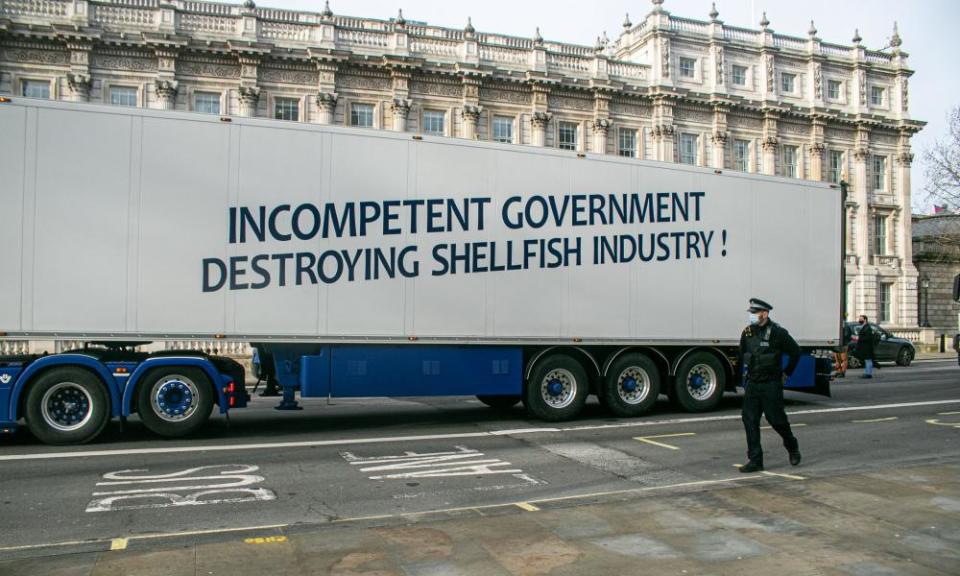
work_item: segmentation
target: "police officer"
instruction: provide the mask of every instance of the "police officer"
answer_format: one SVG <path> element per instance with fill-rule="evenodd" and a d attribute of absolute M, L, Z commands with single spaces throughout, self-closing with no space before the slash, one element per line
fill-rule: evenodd
<path fill-rule="evenodd" d="M 783 384 L 796 368 L 800 354 L 799 346 L 786 330 L 768 318 L 773 306 L 764 301 L 754 298 L 749 301 L 750 323 L 741 335 L 740 346 L 741 365 L 746 368 L 744 396 L 742 410 L 742 419 L 746 433 L 748 448 L 748 462 L 740 467 L 740 472 L 749 473 L 764 470 L 759 418 L 764 414 L 771 427 L 779 433 L 788 452 L 791 465 L 797 466 L 801 460 L 798 442 L 793 434 L 784 408 L 783 393 Z M 782 359 L 785 354 L 789 358 L 784 368 Z"/>

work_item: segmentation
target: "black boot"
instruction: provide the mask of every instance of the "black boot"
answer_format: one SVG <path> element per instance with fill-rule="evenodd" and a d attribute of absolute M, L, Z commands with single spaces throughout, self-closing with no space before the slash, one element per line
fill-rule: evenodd
<path fill-rule="evenodd" d="M 752 461 L 740 466 L 739 469 L 741 473 L 751 473 L 760 471 L 764 470 L 762 462 L 754 462 Z"/>
<path fill-rule="evenodd" d="M 801 454 L 799 450 L 794 450 L 789 453 L 789 461 L 792 466 L 796 466 L 800 464 L 801 460 Z"/>

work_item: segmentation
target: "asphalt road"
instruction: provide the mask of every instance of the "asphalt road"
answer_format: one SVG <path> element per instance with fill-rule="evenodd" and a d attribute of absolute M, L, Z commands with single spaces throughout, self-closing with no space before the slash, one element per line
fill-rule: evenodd
<path fill-rule="evenodd" d="M 471 398 L 366 399 L 305 402 L 302 412 L 277 412 L 271 409 L 276 400 L 256 398 L 250 408 L 235 413 L 229 422 L 216 415 L 200 435 L 186 440 L 166 441 L 154 438 L 133 420 L 122 434 L 117 424 L 93 444 L 70 448 L 42 446 L 25 431 L 0 440 L 0 527 L 0 547 L 3 557 L 39 556 L 108 545 L 123 546 L 138 539 L 199 530 L 215 534 L 230 530 L 277 525 L 310 525 L 510 505 L 532 507 L 611 494 L 710 487 L 736 481 L 735 464 L 744 461 L 745 443 L 739 416 L 739 396 L 728 394 L 719 411 L 696 416 L 675 411 L 663 400 L 652 413 L 637 419 L 610 418 L 593 401 L 579 420 L 558 425 L 526 419 L 521 408 L 497 413 Z M 858 370 L 833 385 L 833 399 L 788 392 L 788 409 L 805 458 L 800 467 L 791 467 L 775 433 L 764 432 L 767 473 L 759 482 L 788 483 L 800 478 L 820 479 L 852 472 L 877 472 L 916 465 L 960 463 L 960 367 L 952 360 L 920 362 L 909 368 L 885 367 L 874 380 L 860 379 Z"/>

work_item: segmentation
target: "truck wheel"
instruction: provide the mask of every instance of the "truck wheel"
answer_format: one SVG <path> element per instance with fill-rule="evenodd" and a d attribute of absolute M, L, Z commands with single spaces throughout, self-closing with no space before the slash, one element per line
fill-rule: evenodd
<path fill-rule="evenodd" d="M 657 401 L 660 391 L 660 375 L 655 363 L 643 354 L 626 354 L 611 365 L 605 378 L 599 394 L 602 404 L 615 415 L 623 417 L 637 416 L 649 410 Z"/>
<path fill-rule="evenodd" d="M 914 358 L 914 354 L 912 350 L 907 346 L 903 346 L 899 351 L 897 356 L 896 363 L 897 365 L 906 367 L 910 365 Z"/>
<path fill-rule="evenodd" d="M 171 367 L 152 371 L 146 375 L 138 388 L 137 399 L 138 412 L 141 420 L 148 429 L 157 434 L 166 437 L 181 437 L 192 433 L 201 427 L 208 419 L 213 406 L 213 391 L 207 376 L 200 369 L 184 367 Z"/>
<path fill-rule="evenodd" d="M 679 365 L 675 378 L 674 390 L 676 402 L 685 410 L 691 412 L 701 412 L 714 409 L 720 401 L 724 392 L 726 373 L 719 360 L 711 354 L 704 352 L 695 352 L 688 357 Z"/>
<path fill-rule="evenodd" d="M 477 395 L 477 399 L 484 404 L 497 410 L 507 410 L 511 408 L 521 401 L 521 397 L 512 395 Z"/>
<path fill-rule="evenodd" d="M 536 365 L 527 384 L 524 397 L 524 404 L 531 415 L 544 421 L 560 421 L 572 419 L 577 416 L 585 404 L 589 393 L 589 384 L 586 372 L 576 360 L 564 355 L 554 355 L 543 359 Z"/>
<path fill-rule="evenodd" d="M 25 414 L 28 426 L 35 437 L 47 444 L 78 444 L 90 441 L 103 430 L 110 418 L 109 397 L 106 389 L 98 378 L 86 370 L 72 367 L 64 367 L 50 370 L 41 376 L 30 388 L 26 398 Z"/>

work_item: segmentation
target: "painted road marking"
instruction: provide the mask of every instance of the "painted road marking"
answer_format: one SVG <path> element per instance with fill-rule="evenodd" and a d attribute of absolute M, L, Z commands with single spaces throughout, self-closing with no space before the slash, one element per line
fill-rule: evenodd
<path fill-rule="evenodd" d="M 117 551 L 127 549 L 129 538 L 115 538 L 111 540 L 110 549 L 112 551 Z"/>
<path fill-rule="evenodd" d="M 531 512 L 535 512 L 540 510 L 540 508 L 528 502 L 519 502 L 514 505 L 526 511 Z"/>
<path fill-rule="evenodd" d="M 940 415 L 943 416 L 948 415 L 956 415 L 960 414 L 960 411 L 952 411 L 950 412 L 941 412 L 936 415 Z"/>
<path fill-rule="evenodd" d="M 361 457 L 351 452 L 341 452 L 340 455 L 350 464 L 357 467 L 372 480 L 427 478 L 509 474 L 519 478 L 528 478 L 520 468 L 513 468 L 510 462 L 488 457 L 482 452 L 457 445 L 453 451 L 422 453 L 409 451 L 399 455 Z"/>
<path fill-rule="evenodd" d="M 686 433 L 680 433 L 657 435 L 650 436 L 634 437 L 633 439 L 641 442 L 671 450 L 679 450 L 679 447 L 653 440 L 653 438 L 662 438 L 679 437 L 696 435 L 696 433 L 690 432 Z"/>
<path fill-rule="evenodd" d="M 646 427 L 668 425 L 676 425 L 741 419 L 740 413 L 702 417 L 626 422 L 621 423 L 560 428 L 532 428 L 505 432 L 491 431 L 427 435 L 355 438 L 243 444 L 215 445 L 196 444 L 188 446 L 152 448 L 100 450 L 95 451 L 47 452 L 24 454 L 0 455 L 0 461 L 14 461 L 160 454 L 236 451 L 261 450 L 275 451 L 279 449 L 359 445 L 491 437 L 510 435 L 575 432 L 602 429 Z M 958 404 L 960 399 L 890 404 L 855 406 L 788 411 L 788 415 L 822 414 Z"/>
<path fill-rule="evenodd" d="M 288 537 L 281 535 L 279 536 L 258 537 L 246 538 L 244 539 L 244 543 L 249 544 L 253 544 L 257 545 L 262 544 L 269 544 L 284 543 L 288 541 Z"/>
<path fill-rule="evenodd" d="M 761 473 L 767 476 L 778 477 L 794 480 L 806 480 L 806 477 L 791 474 L 771 472 L 769 471 L 762 471 Z"/>
<path fill-rule="evenodd" d="M 610 491 L 577 494 L 557 497 L 532 500 L 524 503 L 531 505 L 574 500 L 594 500 L 599 497 L 618 496 L 666 490 L 709 486 L 713 485 L 741 483 L 754 480 L 761 480 L 766 476 L 758 474 L 744 474 L 735 477 L 712 480 L 695 481 L 657 486 L 648 486 Z M 389 514 L 342 518 L 330 521 L 335 524 L 361 522 L 394 518 L 412 518 L 466 511 L 477 511 L 517 506 L 517 502 L 503 503 Z M 266 525 L 151 534 L 136 536 L 131 536 L 125 539 L 131 541 L 171 539 L 193 536 L 286 529 L 290 524 Z M 103 545 L 114 539 L 83 541 L 71 541 L 0 547 L 0 552 L 10 552 L 48 548 Z"/>
<path fill-rule="evenodd" d="M 790 425 L 792 429 L 793 428 L 805 427 L 808 425 L 805 423 L 791 423 Z M 763 425 L 765 426 L 761 426 L 761 430 L 772 430 L 772 427 L 768 425 Z"/>
<path fill-rule="evenodd" d="M 853 423 L 873 423 L 886 422 L 891 421 L 898 420 L 898 417 L 894 416 L 893 417 L 879 418 L 872 419 L 852 420 Z"/>
<path fill-rule="evenodd" d="M 92 493 L 93 498 L 87 505 L 86 512 L 107 512 L 111 511 L 227 503 L 236 503 L 273 500 L 277 497 L 271 490 L 261 487 L 250 487 L 266 480 L 261 475 L 251 474 L 259 470 L 259 466 L 243 465 L 212 465 L 192 468 L 165 474 L 138 474 L 150 471 L 145 469 L 123 470 L 103 474 L 103 481 L 96 483 L 98 487 L 124 487 L 120 489 L 99 490 Z"/>
<path fill-rule="evenodd" d="M 950 427 L 952 427 L 960 429 L 960 422 L 940 422 L 939 419 L 928 419 L 924 421 L 931 425 Z"/>

